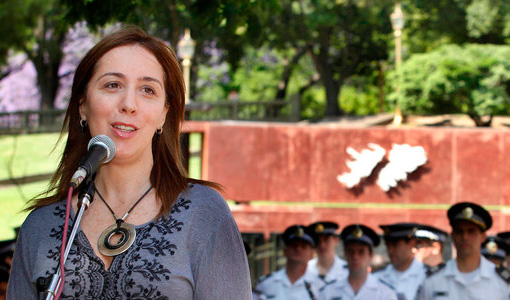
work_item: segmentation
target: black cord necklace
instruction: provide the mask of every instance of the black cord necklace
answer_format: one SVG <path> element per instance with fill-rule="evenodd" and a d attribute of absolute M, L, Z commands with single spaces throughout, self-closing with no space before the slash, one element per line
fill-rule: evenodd
<path fill-rule="evenodd" d="M 111 225 L 102 232 L 98 240 L 98 248 L 101 253 L 106 256 L 115 256 L 124 252 L 132 245 L 136 237 L 135 225 L 125 222 L 125 220 L 132 211 L 143 198 L 149 193 L 152 188 L 152 185 L 134 204 L 122 218 L 118 218 L 97 189 L 96 192 L 100 198 L 110 211 L 115 220 L 116 224 Z M 120 239 L 116 244 L 112 244 L 110 241 L 112 237 L 117 234 L 121 234 Z"/>

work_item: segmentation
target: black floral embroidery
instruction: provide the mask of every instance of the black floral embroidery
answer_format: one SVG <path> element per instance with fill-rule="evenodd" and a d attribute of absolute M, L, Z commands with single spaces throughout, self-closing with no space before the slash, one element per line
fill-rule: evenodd
<path fill-rule="evenodd" d="M 162 281 L 164 277 L 167 281 L 170 277 L 167 275 L 171 273 L 169 270 L 163 267 L 160 263 L 155 260 L 149 263 L 149 260 L 144 259 L 140 262 L 143 264 L 133 267 L 132 272 L 136 272 L 141 274 L 147 279 L 152 282 L 153 280 Z"/>
<path fill-rule="evenodd" d="M 190 207 L 191 201 L 186 199 L 182 197 L 179 197 L 178 201 L 172 206 L 171 212 L 172 214 L 176 213 L 180 213 L 182 210 L 180 209 L 188 210 Z"/>
<path fill-rule="evenodd" d="M 147 285 L 149 286 L 145 287 L 141 285 L 137 285 L 135 289 L 134 287 L 132 292 L 127 291 L 125 292 L 125 296 L 132 300 L 144 300 L 149 299 L 162 300 L 166 300 L 170 299 L 166 296 L 162 296 L 160 292 L 152 285 Z"/>
<path fill-rule="evenodd" d="M 174 232 L 174 230 L 179 231 L 181 231 L 184 224 L 183 222 L 178 221 L 171 216 L 167 218 L 162 217 L 155 223 L 151 224 L 151 225 L 148 229 L 149 231 L 154 229 L 160 234 L 170 234 Z M 141 233 L 144 234 L 146 233 Z"/>
<path fill-rule="evenodd" d="M 175 244 L 173 244 L 166 240 L 151 238 L 151 242 L 141 244 L 140 246 L 142 249 L 146 249 L 151 254 L 157 257 L 161 255 L 164 256 L 168 253 L 172 256 L 177 248 Z"/>
<path fill-rule="evenodd" d="M 66 218 L 65 217 L 66 211 L 65 205 L 60 205 L 56 206 L 53 212 L 54 215 L 60 217 L 62 219 Z"/>
<path fill-rule="evenodd" d="M 64 290 L 61 299 L 129 299 L 137 300 L 145 299 L 168 300 L 158 289 L 162 282 L 169 280 L 172 273 L 170 269 L 159 261 L 160 257 L 172 256 L 178 251 L 178 247 L 173 241 L 175 234 L 182 231 L 184 223 L 174 217 L 189 209 L 192 202 L 180 196 L 168 215 L 160 218 L 143 226 L 136 228 L 137 236 L 135 243 L 130 249 L 114 258 L 108 270 L 105 269 L 103 263 L 94 253 L 87 238 L 83 232 L 79 231 L 69 254 L 65 267 L 66 280 Z M 58 225 L 51 229 L 50 235 L 55 241 L 55 247 L 48 251 L 47 257 L 56 263 L 46 272 L 47 276 L 54 274 L 57 269 L 60 252 L 60 242 L 62 237 L 63 225 Z M 65 217 L 65 204 L 61 204 L 55 207 L 53 214 L 63 221 Z M 142 277 L 147 281 L 138 282 Z"/>

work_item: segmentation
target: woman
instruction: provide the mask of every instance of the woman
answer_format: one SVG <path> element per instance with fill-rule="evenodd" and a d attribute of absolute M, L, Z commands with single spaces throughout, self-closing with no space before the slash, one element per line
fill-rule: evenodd
<path fill-rule="evenodd" d="M 184 83 L 175 53 L 160 40 L 150 36 L 139 28 L 129 27 L 107 36 L 86 54 L 76 71 L 69 105 L 63 127 L 69 130 L 67 142 L 59 167 L 53 178 L 48 192 L 51 196 L 34 200 L 29 208 L 33 210 L 22 226 L 15 254 L 8 290 L 8 299 L 37 299 L 37 280 L 56 273 L 65 212 L 65 200 L 70 180 L 81 158 L 86 155 L 88 141 L 96 135 L 107 135 L 114 141 L 117 151 L 113 160 L 99 168 L 94 181 L 96 191 L 93 202 L 85 213 L 65 266 L 65 282 L 61 299 L 251 299 L 249 271 L 241 237 L 234 220 L 223 198 L 214 190 L 218 185 L 188 178 L 181 162 L 179 136 L 184 114 Z M 104 236 L 120 225 L 135 228 L 136 238 L 123 252 L 111 249 L 109 242 Z M 72 199 L 73 212 L 77 211 L 77 192 Z M 118 243 L 119 235 L 113 234 L 112 244 Z"/>

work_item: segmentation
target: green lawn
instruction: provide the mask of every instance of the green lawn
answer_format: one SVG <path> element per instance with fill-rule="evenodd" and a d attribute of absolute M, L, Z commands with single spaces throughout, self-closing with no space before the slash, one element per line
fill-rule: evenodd
<path fill-rule="evenodd" d="M 25 207 L 27 201 L 42 192 L 47 186 L 48 182 L 38 182 L 36 183 L 26 184 L 19 187 L 13 187 L 0 189 L 0 241 L 14 238 L 14 228 L 19 227 L 22 223 L 28 214 L 28 213 L 22 211 Z"/>
<path fill-rule="evenodd" d="M 58 134 L 33 134 L 29 135 L 9 136 L 11 135 L 0 136 L 0 180 L 4 180 L 12 177 L 18 177 L 50 173 L 54 171 L 58 163 L 62 149 L 62 143 L 52 152 L 58 140 Z M 40 182 L 22 185 L 19 187 L 4 187 L 0 186 L 0 241 L 10 239 L 14 237 L 14 228 L 19 227 L 26 217 L 27 213 L 21 212 L 28 200 L 44 191 L 48 183 L 47 181 Z M 192 157 L 190 160 L 190 167 L 189 176 L 195 178 L 200 178 L 200 171 L 201 161 L 200 157 Z M 191 134 L 190 139 L 190 151 L 194 152 L 200 151 L 201 143 L 201 134 Z"/>
<path fill-rule="evenodd" d="M 57 166 L 61 151 L 60 145 L 52 152 L 58 140 L 58 134 L 31 134 L 29 135 L 17 135 L 19 136 L 8 135 L 0 136 L 0 180 L 12 177 L 19 177 L 31 175 L 35 175 L 53 172 Z"/>

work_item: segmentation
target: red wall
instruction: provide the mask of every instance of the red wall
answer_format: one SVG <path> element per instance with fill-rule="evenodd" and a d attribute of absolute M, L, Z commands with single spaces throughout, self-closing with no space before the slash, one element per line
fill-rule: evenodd
<path fill-rule="evenodd" d="M 449 231 L 446 211 L 451 204 L 462 201 L 472 201 L 483 205 L 489 209 L 494 219 L 494 227 L 488 233 L 510 230 L 510 171 L 505 162 L 510 150 L 510 131 L 500 129 L 416 128 L 344 128 L 331 125 L 306 125 L 236 122 L 214 122 L 210 123 L 190 122 L 185 125 L 186 131 L 199 131 L 204 133 L 203 178 L 224 184 L 226 198 L 243 204 L 233 206 L 232 211 L 242 232 L 280 232 L 287 226 L 297 223 L 306 224 L 319 220 L 334 220 L 343 226 L 353 223 L 362 223 L 377 229 L 379 224 L 413 221 L 433 225 Z M 350 190 L 337 181 L 336 176 L 350 170 L 344 161 L 353 159 L 345 152 L 348 146 L 360 151 L 366 149 L 369 143 L 376 143 L 389 152 L 393 143 L 423 146 L 429 161 L 409 176 L 409 180 L 388 192 L 382 191 L 375 183 L 377 175 L 369 177 L 361 187 Z M 274 203 L 260 205 L 256 201 L 270 201 Z"/>

